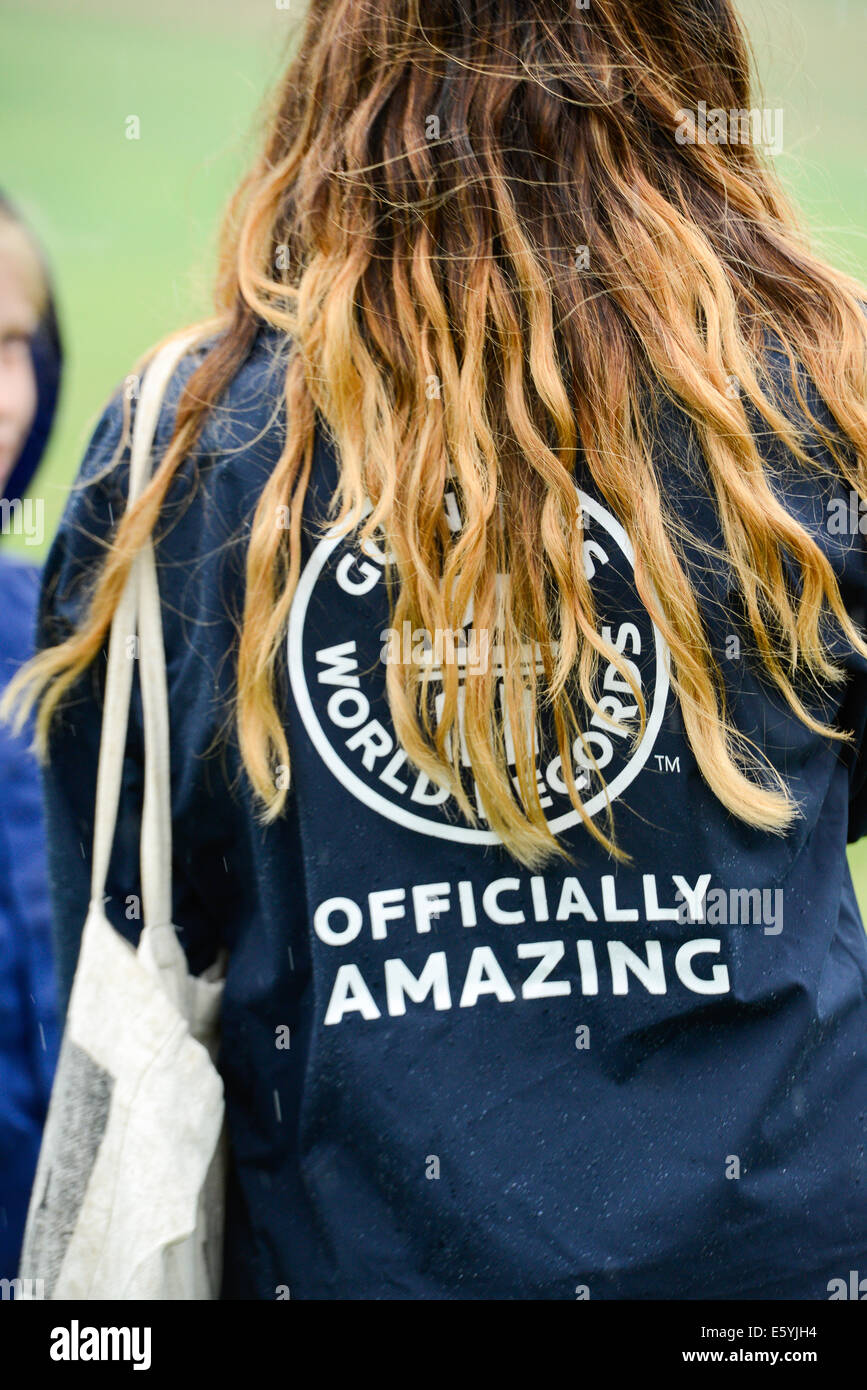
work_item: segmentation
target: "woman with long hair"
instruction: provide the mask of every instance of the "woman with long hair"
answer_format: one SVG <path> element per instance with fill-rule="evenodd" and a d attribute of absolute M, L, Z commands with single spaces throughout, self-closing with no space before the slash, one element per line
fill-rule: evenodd
<path fill-rule="evenodd" d="M 867 492 L 867 328 L 861 287 L 814 256 L 768 166 L 752 111 L 747 47 L 729 0 L 593 0 L 588 9 L 549 0 L 314 0 L 270 116 L 263 152 L 231 202 L 222 237 L 216 311 L 175 373 L 157 430 L 154 480 L 124 509 L 135 380 L 114 394 L 95 431 L 46 565 L 37 654 L 14 685 L 22 712 L 38 700 L 61 980 L 68 990 L 86 906 L 105 641 L 132 559 L 152 536 L 159 566 L 171 709 L 175 920 L 193 970 L 229 949 L 220 1054 L 231 1150 L 223 1287 L 224 1298 L 822 1298 L 867 1256 L 867 945 L 846 863 L 846 843 L 867 829 L 864 769 L 867 569 L 859 519 Z M 137 940 L 141 706 L 128 739 L 123 806 L 105 908 L 118 930 Z"/>

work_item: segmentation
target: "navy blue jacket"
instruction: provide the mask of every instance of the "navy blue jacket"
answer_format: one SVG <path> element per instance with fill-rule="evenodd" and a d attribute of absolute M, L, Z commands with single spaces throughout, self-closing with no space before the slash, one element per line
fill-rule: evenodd
<path fill-rule="evenodd" d="M 59 1030 L 51 937 L 51 908 L 44 840 L 43 811 L 38 763 L 29 748 L 33 730 L 32 718 L 17 737 L 0 724 L 0 1278 L 12 1278 L 16 1274 L 28 1203 L 57 1055 Z M 37 407 L 32 428 L 4 489 L 4 499 L 21 503 L 36 477 L 55 416 L 62 365 L 62 350 L 53 299 L 30 345 L 37 388 Z M 19 666 L 33 654 L 40 576 L 38 566 L 0 551 L 0 695 Z M 27 505 L 42 506 L 41 498 L 31 497 Z"/>
<path fill-rule="evenodd" d="M 626 535 L 581 474 L 591 576 L 602 625 L 639 674 L 650 717 L 644 741 L 634 749 L 635 706 L 615 668 L 603 673 L 611 726 L 582 724 L 612 793 L 619 840 L 633 862 L 616 865 L 575 821 L 546 730 L 538 768 L 546 813 L 574 858 L 529 873 L 481 825 L 474 830 L 406 758 L 395 737 L 384 693 L 388 610 L 379 550 L 319 536 L 338 465 L 322 430 L 305 510 L 304 565 L 277 677 L 293 767 L 287 814 L 268 828 L 259 824 L 232 730 L 220 746 L 233 680 L 249 523 L 283 440 L 281 341 L 264 329 L 171 489 L 156 535 L 171 701 L 175 919 L 193 969 L 205 968 L 223 943 L 230 949 L 221 1049 L 232 1153 L 223 1293 L 224 1298 L 827 1298 L 829 1281 L 867 1268 L 867 944 L 846 862 L 846 840 L 865 832 L 865 663 L 835 637 L 849 683 L 814 704 L 856 733 L 852 753 L 810 732 L 760 679 L 726 572 L 693 558 L 710 638 L 725 675 L 733 717 L 789 781 L 803 814 L 786 837 L 757 832 L 725 812 L 701 778 L 669 686 L 665 646 L 637 598 Z M 52 885 L 64 992 L 68 989 L 86 910 L 104 657 L 84 677 L 55 732 L 46 786 Z M 128 458 L 105 474 L 121 434 L 120 391 L 99 420 L 70 500 L 46 564 L 39 641 L 60 641 L 80 612 L 82 589 L 124 504 Z M 778 489 L 827 550 L 852 612 L 863 616 L 867 585 L 863 536 L 840 529 L 831 491 L 764 440 Z M 709 541 L 721 539 L 697 442 L 673 407 L 660 406 L 660 470 L 678 508 Z M 126 918 L 129 895 L 138 893 L 137 845 L 142 777 L 141 713 L 136 684 L 119 831 L 109 876 L 109 917 L 134 942 L 139 924 Z M 202 348 L 181 363 L 164 406 L 156 448 L 167 444 L 181 384 L 201 359 Z M 455 651 L 465 680 L 499 654 L 471 642 Z"/>
<path fill-rule="evenodd" d="M 0 1277 L 11 1278 L 16 1274 L 26 1214 L 57 1055 L 58 1021 L 51 939 L 51 916 L 38 765 L 28 746 L 32 732 L 32 722 L 17 738 L 0 726 Z M 0 556 L 0 602 L 4 616 L 0 646 L 0 693 L 18 666 L 31 656 L 40 578 L 38 567 Z"/>

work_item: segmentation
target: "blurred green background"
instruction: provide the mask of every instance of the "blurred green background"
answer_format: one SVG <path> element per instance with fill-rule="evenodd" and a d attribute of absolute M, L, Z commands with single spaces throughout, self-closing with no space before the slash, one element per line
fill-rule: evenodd
<path fill-rule="evenodd" d="M 142 352 L 167 331 L 210 312 L 217 226 L 226 199 L 256 150 L 263 101 L 280 72 L 304 14 L 304 0 L 152 0 L 144 7 L 127 0 L 1 0 L 0 113 L 3 157 L 0 186 L 16 201 L 45 245 L 55 276 L 67 357 L 60 413 L 37 486 L 45 502 L 45 532 L 50 540 L 91 430 L 106 400 Z M 867 105 L 864 98 L 864 56 L 867 51 L 867 5 L 853 0 L 743 0 L 739 7 L 752 39 L 763 89 L 762 104 L 784 110 L 784 148 L 776 163 L 827 257 L 867 282 Z M 862 908 L 867 916 L 867 842 L 851 853 Z M 127 121 L 138 116 L 140 139 L 127 139 Z M 16 537 L 2 543 L 25 548 Z"/>

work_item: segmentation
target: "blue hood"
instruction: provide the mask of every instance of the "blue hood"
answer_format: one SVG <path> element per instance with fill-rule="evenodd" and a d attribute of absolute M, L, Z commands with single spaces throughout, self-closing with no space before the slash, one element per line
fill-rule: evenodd
<path fill-rule="evenodd" d="M 31 343 L 31 353 L 37 385 L 37 408 L 32 428 L 19 458 L 5 486 L 3 496 L 10 499 L 24 498 L 39 468 L 51 431 L 57 407 L 62 372 L 63 352 L 51 279 L 43 257 L 42 260 L 49 293 L 48 306 Z M 13 204 L 0 192 L 0 210 L 23 224 L 23 220 Z"/>

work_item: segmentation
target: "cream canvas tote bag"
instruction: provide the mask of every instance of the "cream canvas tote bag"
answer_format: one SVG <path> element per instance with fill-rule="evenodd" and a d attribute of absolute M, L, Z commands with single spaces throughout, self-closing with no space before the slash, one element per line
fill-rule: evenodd
<path fill-rule="evenodd" d="M 54 1299 L 217 1299 L 220 1293 L 226 1157 L 223 1083 L 216 1066 L 223 959 L 198 978 L 190 973 L 172 921 L 172 853 L 168 699 L 159 591 L 153 546 L 150 540 L 136 558 L 111 628 L 97 779 L 91 894 L 25 1229 L 20 1274 L 30 1296 Z M 132 688 L 136 634 L 144 729 L 145 767 L 140 847 L 143 923 L 137 950 L 111 926 L 104 910 L 106 880 L 117 819 Z M 159 349 L 145 373 L 135 417 L 131 450 L 129 500 L 134 502 L 150 479 L 152 442 L 166 384 L 194 336 L 189 333 Z"/>

